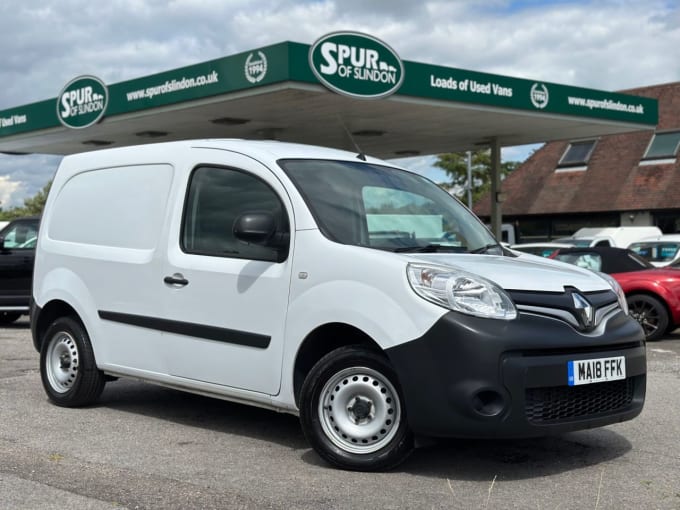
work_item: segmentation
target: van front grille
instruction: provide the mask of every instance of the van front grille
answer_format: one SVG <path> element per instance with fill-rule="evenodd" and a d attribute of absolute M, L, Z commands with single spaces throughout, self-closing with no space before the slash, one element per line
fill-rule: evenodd
<path fill-rule="evenodd" d="M 530 423 L 542 425 L 553 424 L 568 421 L 611 414 L 624 410 L 632 404 L 634 390 L 634 382 L 632 377 L 624 380 L 607 382 L 578 386 L 562 386 L 526 389 L 525 398 L 525 413 Z"/>

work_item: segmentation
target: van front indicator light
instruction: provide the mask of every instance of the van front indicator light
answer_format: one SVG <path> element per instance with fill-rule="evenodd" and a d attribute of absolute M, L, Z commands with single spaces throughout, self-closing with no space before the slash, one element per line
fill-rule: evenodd
<path fill-rule="evenodd" d="M 420 297 L 445 308 L 462 313 L 479 317 L 510 320 L 517 318 L 517 311 L 511 299 L 506 292 L 494 283 L 479 276 L 460 270 L 444 267 L 413 263 L 409 263 L 407 267 L 407 274 L 409 282 L 412 288 Z"/>

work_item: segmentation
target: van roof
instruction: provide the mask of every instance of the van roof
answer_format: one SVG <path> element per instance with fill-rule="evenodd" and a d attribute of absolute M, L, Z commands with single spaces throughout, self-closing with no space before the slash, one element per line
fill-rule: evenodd
<path fill-rule="evenodd" d="M 643 243 L 656 242 L 680 242 L 680 234 L 665 234 L 658 236 L 646 237 L 635 242 L 635 244 Z"/>
<path fill-rule="evenodd" d="M 158 163 L 158 155 L 162 154 L 168 159 L 172 159 L 172 152 L 201 148 L 221 150 L 228 150 L 246 154 L 257 159 L 270 161 L 280 159 L 307 158 L 314 159 L 357 160 L 358 152 L 353 152 L 317 146 L 268 140 L 220 139 L 197 139 L 179 141 L 155 143 L 124 147 L 103 149 L 65 156 L 61 164 L 67 167 L 73 164 L 82 165 L 96 159 L 100 161 L 104 159 L 125 161 L 133 157 L 137 160 L 141 158 L 154 158 Z M 380 164 L 381 160 L 367 156 L 366 161 Z"/>
<path fill-rule="evenodd" d="M 655 226 L 620 226 L 618 227 L 585 227 L 581 228 L 574 233 L 573 237 L 593 237 L 613 234 L 623 232 L 636 232 L 640 233 L 647 232 L 657 232 L 661 235 L 661 230 Z"/>

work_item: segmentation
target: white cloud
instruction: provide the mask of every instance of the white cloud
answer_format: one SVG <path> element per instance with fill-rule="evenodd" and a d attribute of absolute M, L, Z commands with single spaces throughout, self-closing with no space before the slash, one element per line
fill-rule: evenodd
<path fill-rule="evenodd" d="M 531 145 L 526 145 L 510 147 L 506 147 L 502 148 L 501 153 L 501 158 L 503 162 L 508 161 L 517 161 L 522 162 L 526 160 L 532 153 L 541 147 L 541 144 L 529 144 Z"/>
<path fill-rule="evenodd" d="M 21 186 L 21 182 L 11 180 L 11 178 L 7 175 L 3 175 L 5 176 L 0 176 L 0 205 L 3 209 L 7 209 L 9 204 L 11 204 L 12 196 Z"/>
<path fill-rule="evenodd" d="M 390 44 L 404 59 L 608 90 L 616 90 L 680 80 L 680 60 L 675 49 L 680 47 L 680 6 L 677 1 L 659 0 L 487 0 L 433 0 L 422 2 L 407 0 L 302 0 L 113 0 L 93 3 L 89 0 L 23 0 L 19 2 L 0 1 L 0 45 L 3 49 L 3 62 L 0 71 L 0 110 L 53 97 L 74 76 L 92 73 L 110 84 L 287 40 L 311 43 L 323 34 L 337 30 L 357 30 L 373 34 Z M 11 196 L 11 202 L 20 204 L 24 195 L 38 189 L 52 176 L 54 162 L 0 157 L 0 173 L 22 184 Z"/>
<path fill-rule="evenodd" d="M 118 0 L 96 4 L 83 0 L 25 0 L 19 3 L 0 2 L 0 44 L 5 50 L 0 77 L 4 86 L 0 94 L 0 109 L 53 97 L 66 82 L 79 74 L 95 74 L 110 83 L 195 63 L 264 45 L 289 40 L 310 43 L 327 32 L 343 29 L 366 31 L 384 39 L 406 59 L 605 89 L 619 89 L 679 79 L 680 63 L 670 49 L 680 46 L 680 7 L 676 2 L 619 0 L 543 2 L 475 1 L 471 0 L 414 2 L 403 0 L 396 1 L 330 0 L 304 2 L 264 0 L 186 0 L 164 1 Z"/>
<path fill-rule="evenodd" d="M 14 156 L 0 155 L 0 172 L 2 181 L 0 183 L 0 206 L 4 209 L 23 205 L 24 200 L 33 196 L 45 186 L 53 177 L 61 157 L 57 156 L 36 154 L 37 155 Z"/>
<path fill-rule="evenodd" d="M 424 157 L 415 157 L 392 159 L 391 162 L 398 166 L 423 175 L 428 178 L 437 183 L 445 182 L 447 179 L 445 172 L 441 169 L 434 166 L 436 160 L 436 156 L 426 156 Z"/>

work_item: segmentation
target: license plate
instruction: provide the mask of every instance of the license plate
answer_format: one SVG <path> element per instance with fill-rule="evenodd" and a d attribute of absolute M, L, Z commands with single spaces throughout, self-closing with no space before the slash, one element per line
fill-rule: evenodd
<path fill-rule="evenodd" d="M 626 378 L 625 356 L 614 357 L 584 360 L 568 361 L 568 385 L 572 386 L 624 379 Z"/>

